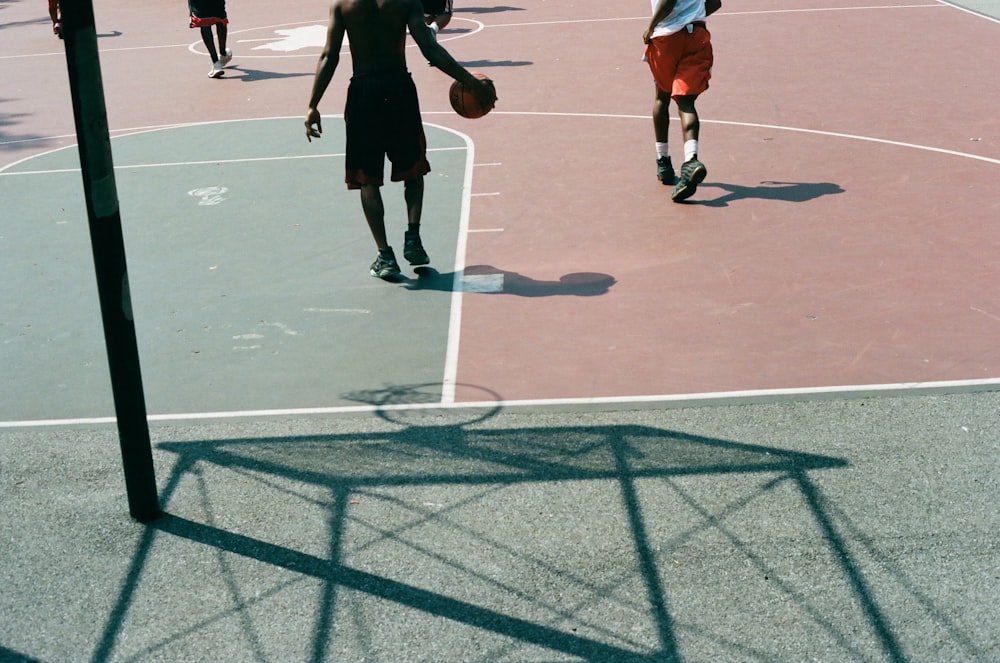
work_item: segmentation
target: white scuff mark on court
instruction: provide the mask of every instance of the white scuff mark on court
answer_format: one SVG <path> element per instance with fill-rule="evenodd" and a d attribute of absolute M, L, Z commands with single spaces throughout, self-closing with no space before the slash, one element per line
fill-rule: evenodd
<path fill-rule="evenodd" d="M 262 321 L 258 324 L 261 326 L 270 327 L 276 328 L 282 331 L 285 335 L 296 336 L 300 335 L 300 333 L 291 329 L 291 328 L 286 325 L 282 323 Z"/>
<path fill-rule="evenodd" d="M 504 228 L 485 228 L 483 229 L 471 229 L 467 232 L 472 233 L 487 233 L 492 232 L 497 233 L 504 232 Z"/>
<path fill-rule="evenodd" d="M 461 278 L 461 288 L 463 292 L 474 293 L 496 293 L 503 292 L 504 286 L 504 274 L 500 273 L 498 274 L 474 275 L 463 275 Z"/>
<path fill-rule="evenodd" d="M 198 203 L 199 206 L 210 206 L 219 204 L 226 199 L 225 195 L 228 191 L 228 187 L 215 186 L 210 187 L 202 187 L 191 190 L 187 192 L 189 196 L 200 199 Z"/>
<path fill-rule="evenodd" d="M 305 308 L 303 312 L 314 313 L 336 313 L 359 314 L 371 314 L 371 310 L 359 308 Z"/>
<path fill-rule="evenodd" d="M 265 337 L 261 334 L 253 333 L 247 334 L 241 334 L 232 336 L 233 340 L 253 340 L 262 339 Z"/>
<path fill-rule="evenodd" d="M 990 318 L 995 320 L 1000 321 L 1000 317 L 989 312 L 985 310 L 973 306 L 969 306 L 971 310 L 984 315 Z"/>
<path fill-rule="evenodd" d="M 325 45 L 327 29 L 324 25 L 310 25 L 310 26 L 274 31 L 282 38 L 255 47 L 250 50 L 267 50 L 279 52 L 290 52 L 310 48 L 321 48 Z M 345 45 L 347 40 L 345 35 Z"/>
<path fill-rule="evenodd" d="M 247 346 L 234 346 L 233 349 L 237 351 L 250 351 L 254 350 L 261 349 L 262 345 L 251 345 Z"/>
<path fill-rule="evenodd" d="M 485 192 L 481 193 L 475 193 L 469 194 L 474 197 L 493 196 L 499 196 L 501 192 Z"/>

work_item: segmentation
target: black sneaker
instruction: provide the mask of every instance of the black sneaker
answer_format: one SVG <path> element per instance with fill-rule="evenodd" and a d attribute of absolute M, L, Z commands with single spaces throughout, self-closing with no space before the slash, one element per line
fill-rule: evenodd
<path fill-rule="evenodd" d="M 705 178 L 707 174 L 707 169 L 695 156 L 691 159 L 683 164 L 681 168 L 680 177 L 672 193 L 671 197 L 674 202 L 680 202 L 692 196 L 697 191 L 697 185 L 701 183 Z"/>
<path fill-rule="evenodd" d="M 393 251 L 391 247 L 383 251 L 379 251 L 378 256 L 371 266 L 370 270 L 370 274 L 374 277 L 385 279 L 392 277 L 399 274 L 400 270 Z"/>
<path fill-rule="evenodd" d="M 658 158 L 656 162 L 657 166 L 657 178 L 665 185 L 670 185 L 675 183 L 676 179 L 676 175 L 669 156 L 663 156 Z"/>
<path fill-rule="evenodd" d="M 405 259 L 412 265 L 416 266 L 430 264 L 430 259 L 422 244 L 419 233 L 407 230 L 404 237 L 404 247 L 403 251 Z"/>

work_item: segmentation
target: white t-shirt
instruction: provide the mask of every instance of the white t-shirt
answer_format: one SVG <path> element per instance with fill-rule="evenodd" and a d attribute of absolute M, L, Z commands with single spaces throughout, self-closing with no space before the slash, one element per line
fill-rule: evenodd
<path fill-rule="evenodd" d="M 672 12 L 662 21 L 657 24 L 651 36 L 655 38 L 679 32 L 692 22 L 706 19 L 705 0 L 678 0 Z M 651 0 L 652 12 L 656 10 L 659 0 Z"/>

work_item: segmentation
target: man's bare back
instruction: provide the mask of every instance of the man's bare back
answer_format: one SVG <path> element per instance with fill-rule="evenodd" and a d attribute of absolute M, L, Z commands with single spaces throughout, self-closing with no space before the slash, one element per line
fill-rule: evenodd
<path fill-rule="evenodd" d="M 340 13 L 348 38 L 354 69 L 387 68 L 405 66 L 405 40 L 408 25 L 417 18 L 423 24 L 422 15 L 419 10 L 419 3 L 414 0 L 335 0 L 332 11 Z"/>

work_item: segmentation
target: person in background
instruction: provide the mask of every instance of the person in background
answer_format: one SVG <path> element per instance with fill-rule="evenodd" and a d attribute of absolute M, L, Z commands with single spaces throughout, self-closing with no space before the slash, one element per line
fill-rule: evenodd
<path fill-rule="evenodd" d="M 202 38 L 212 62 L 212 67 L 208 73 L 210 78 L 221 78 L 224 74 L 224 67 L 232 60 L 232 51 L 227 47 L 228 23 L 225 0 L 188 0 L 190 19 L 190 28 L 199 28 Z M 218 43 L 218 50 L 216 49 L 215 40 L 211 29 L 215 26 Z"/>
<path fill-rule="evenodd" d="M 721 0 L 651 0 L 653 15 L 641 38 L 646 45 L 645 57 L 655 82 L 656 94 L 652 113 L 657 155 L 657 176 L 664 185 L 677 183 L 671 195 L 673 202 L 680 202 L 690 197 L 707 175 L 707 169 L 698 158 L 698 145 L 700 125 L 695 103 L 699 95 L 708 89 L 713 59 L 711 37 L 705 22 L 705 18 L 721 8 Z M 681 167 L 680 177 L 676 178 L 668 150 L 669 105 L 672 98 L 676 102 L 684 143 L 684 162 Z"/>
<path fill-rule="evenodd" d="M 435 37 L 451 20 L 453 12 L 453 0 L 422 0 L 425 22 L 431 30 Z"/>
<path fill-rule="evenodd" d="M 48 0 L 48 11 L 52 24 L 53 34 L 62 39 L 62 30 L 60 14 L 59 0 Z"/>

